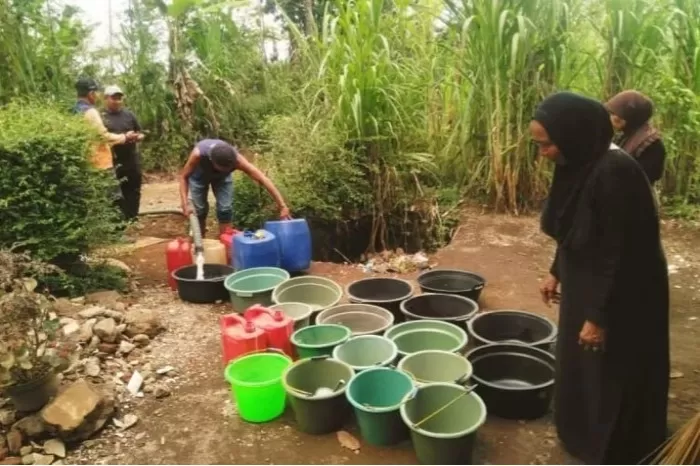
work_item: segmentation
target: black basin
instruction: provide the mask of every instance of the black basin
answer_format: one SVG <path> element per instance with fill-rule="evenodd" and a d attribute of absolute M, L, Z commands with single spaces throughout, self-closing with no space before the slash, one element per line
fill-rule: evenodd
<path fill-rule="evenodd" d="M 224 301 L 229 299 L 229 294 L 224 285 L 225 278 L 235 272 L 234 269 L 228 265 L 218 264 L 204 264 L 203 268 L 204 276 L 203 280 L 196 280 L 197 265 L 190 265 L 182 267 L 174 271 L 172 275 L 177 284 L 178 294 L 181 300 L 193 303 L 202 304 L 214 303 L 218 301 Z"/>
<path fill-rule="evenodd" d="M 404 316 L 400 309 L 400 303 L 413 295 L 413 288 L 411 284 L 405 280 L 394 278 L 368 278 L 359 280 L 352 283 L 348 286 L 347 291 L 350 302 L 354 303 L 371 304 L 381 307 L 391 312 L 395 318 L 395 323 L 399 323 L 404 321 Z"/>
<path fill-rule="evenodd" d="M 469 320 L 467 326 L 470 333 L 477 345 L 497 343 L 519 343 L 540 348 L 549 352 L 557 336 L 557 327 L 552 321 L 542 316 L 528 312 L 513 310 L 502 310 L 481 313 Z"/>
<path fill-rule="evenodd" d="M 492 344 L 478 347 L 468 352 L 466 356 L 473 368 L 471 381 L 477 385 L 476 392 L 483 398 L 489 413 L 507 419 L 530 420 L 539 418 L 547 414 L 553 397 L 555 368 L 555 358 L 551 353 L 537 348 L 520 344 Z"/>
<path fill-rule="evenodd" d="M 430 293 L 412 297 L 400 303 L 401 312 L 405 315 L 407 320 L 438 320 L 447 321 L 458 325 L 464 327 L 464 323 L 478 312 L 479 308 L 477 303 L 471 299 L 456 295 Z"/>
<path fill-rule="evenodd" d="M 483 277 L 475 273 L 461 270 L 443 269 L 436 269 L 422 273 L 417 280 L 422 292 L 427 293 L 438 293 L 459 295 L 473 300 L 478 301 L 486 282 Z"/>

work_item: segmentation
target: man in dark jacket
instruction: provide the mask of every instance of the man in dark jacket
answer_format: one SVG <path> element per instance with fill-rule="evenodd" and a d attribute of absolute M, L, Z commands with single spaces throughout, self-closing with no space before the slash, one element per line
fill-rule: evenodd
<path fill-rule="evenodd" d="M 116 169 L 116 176 L 121 182 L 122 200 L 120 206 L 125 219 L 129 221 L 134 221 L 138 215 L 140 204 L 142 177 L 140 158 L 137 143 L 143 140 L 144 136 L 140 126 L 134 114 L 123 107 L 124 93 L 118 86 L 109 86 L 104 90 L 106 108 L 102 115 L 105 125 L 110 132 L 120 134 L 136 134 L 133 138 L 121 144 L 117 144 L 112 147 Z"/>

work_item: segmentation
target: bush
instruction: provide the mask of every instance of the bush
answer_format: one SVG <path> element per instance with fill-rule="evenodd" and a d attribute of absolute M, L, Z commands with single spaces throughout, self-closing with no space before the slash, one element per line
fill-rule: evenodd
<path fill-rule="evenodd" d="M 88 162 L 92 147 L 98 136 L 81 117 L 49 105 L 21 102 L 16 102 L 0 109 L 0 225 L 0 247 L 11 247 L 18 244 L 24 249 L 31 251 L 34 258 L 47 261 L 63 258 L 74 258 L 92 247 L 107 243 L 114 239 L 120 227 L 119 215 L 109 196 L 117 182 L 113 175 L 98 172 Z"/>
<path fill-rule="evenodd" d="M 53 295 L 59 297 L 74 297 L 83 296 L 93 292 L 104 290 L 114 290 L 120 292 L 126 292 L 129 288 L 128 276 L 125 271 L 117 267 L 104 263 L 87 264 L 79 263 L 71 266 L 65 272 L 61 270 L 35 276 L 41 285 L 47 289 Z"/>

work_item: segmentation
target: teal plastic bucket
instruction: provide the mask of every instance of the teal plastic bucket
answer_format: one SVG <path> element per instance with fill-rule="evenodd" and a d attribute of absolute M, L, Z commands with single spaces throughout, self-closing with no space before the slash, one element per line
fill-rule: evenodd
<path fill-rule="evenodd" d="M 335 347 L 347 341 L 351 335 L 351 330 L 345 326 L 327 324 L 329 325 L 315 325 L 303 328 L 294 332 L 291 336 L 291 341 L 295 349 L 299 359 L 322 356 L 331 357 Z"/>
<path fill-rule="evenodd" d="M 282 269 L 273 267 L 259 267 L 239 271 L 234 273 L 225 279 L 224 285 L 229 293 L 231 302 L 234 309 L 237 313 L 242 313 L 251 306 L 258 304 L 262 306 L 269 306 L 273 303 L 272 296 L 273 290 L 279 285 L 290 279 L 290 276 L 288 272 Z"/>
<path fill-rule="evenodd" d="M 286 397 L 282 379 L 283 373 L 292 363 L 291 359 L 281 353 L 259 353 L 239 358 L 229 363 L 224 372 L 224 377 L 230 385 L 233 398 L 237 404 L 239 414 L 242 419 L 248 422 L 257 423 L 268 422 L 283 414 L 286 404 Z"/>
<path fill-rule="evenodd" d="M 343 362 L 328 358 L 321 357 L 301 360 L 288 367 L 283 376 L 283 381 L 299 430 L 309 434 L 319 435 L 339 431 L 351 413 L 351 409 L 345 395 L 348 384 L 354 375 L 353 369 Z"/>
<path fill-rule="evenodd" d="M 350 365 L 357 373 L 369 368 L 384 367 L 394 363 L 397 357 L 398 351 L 394 342 L 383 337 L 372 335 L 364 335 L 351 338 L 344 343 L 335 347 L 333 351 L 333 358 L 340 360 Z"/>
<path fill-rule="evenodd" d="M 406 395 L 414 389 L 414 385 L 411 379 L 407 374 L 388 368 L 375 368 L 365 370 L 354 377 L 350 383 L 346 392 L 347 399 L 353 407 L 362 437 L 370 444 L 380 446 L 393 445 L 409 439 L 409 431 L 402 419 L 400 413 L 400 406 Z"/>
<path fill-rule="evenodd" d="M 472 464 L 472 455 L 477 432 L 486 420 L 487 410 L 483 400 L 476 394 L 463 387 L 453 384 L 437 383 L 424 385 L 408 395 L 400 410 L 402 419 L 411 432 L 411 438 L 417 458 L 421 464 L 432 465 L 449 465 Z"/>

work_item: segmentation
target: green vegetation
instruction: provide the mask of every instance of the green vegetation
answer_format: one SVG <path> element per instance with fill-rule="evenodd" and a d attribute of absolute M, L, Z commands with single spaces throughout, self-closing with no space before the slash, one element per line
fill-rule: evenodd
<path fill-rule="evenodd" d="M 622 89 L 634 88 L 649 94 L 657 104 L 656 124 L 662 129 L 669 151 L 667 172 L 661 188 L 668 213 L 688 212 L 700 197 L 700 169 L 697 149 L 700 145 L 700 3 L 694 0 L 317 0 L 263 2 L 265 10 L 280 19 L 281 28 L 260 27 L 262 15 L 242 14 L 252 23 L 246 26 L 232 19 L 239 3 L 221 0 L 132 0 L 114 49 L 87 53 L 86 28 L 69 8 L 60 12 L 44 7 L 51 2 L 0 0 L 0 43 L 9 53 L 0 58 L 0 84 L 0 104 L 30 94 L 64 102 L 72 98 L 74 77 L 87 72 L 105 83 L 119 82 L 149 135 L 143 147 L 146 168 L 169 171 L 181 165 L 191 145 L 200 137 L 222 137 L 260 154 L 256 159 L 282 189 L 297 216 L 304 216 L 334 232 L 328 237 L 363 236 L 366 248 L 432 247 L 446 235 L 455 202 L 462 196 L 517 214 L 539 205 L 547 191 L 549 171 L 536 157 L 527 137 L 527 124 L 538 101 L 555 90 L 568 89 L 605 99 Z M 274 211 L 266 194 L 244 180 L 236 180 L 236 223 L 254 227 Z M 263 41 L 290 42 L 290 60 L 270 60 L 262 54 Z"/>

